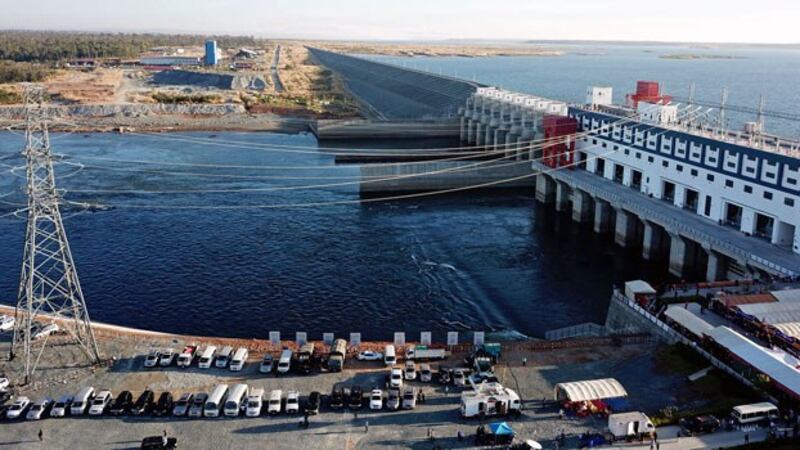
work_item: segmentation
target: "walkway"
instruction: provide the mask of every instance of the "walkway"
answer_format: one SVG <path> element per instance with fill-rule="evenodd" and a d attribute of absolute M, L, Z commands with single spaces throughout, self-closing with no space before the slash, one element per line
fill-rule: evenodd
<path fill-rule="evenodd" d="M 678 430 L 678 426 L 668 426 L 666 427 L 658 427 L 657 432 L 660 437 L 659 442 L 659 450 L 683 450 L 706 449 L 714 449 L 732 447 L 744 444 L 744 439 L 745 433 L 749 434 L 749 438 L 750 442 L 756 442 L 765 440 L 767 436 L 767 429 L 755 429 L 747 432 L 743 431 L 718 432 L 699 436 L 676 438 Z M 649 441 L 643 444 L 616 444 L 611 447 L 615 448 L 638 450 L 647 450 L 651 449 Z"/>

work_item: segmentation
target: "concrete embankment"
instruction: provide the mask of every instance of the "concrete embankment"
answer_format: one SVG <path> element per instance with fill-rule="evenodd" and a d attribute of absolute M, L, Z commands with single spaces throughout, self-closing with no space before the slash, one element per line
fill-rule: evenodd
<path fill-rule="evenodd" d="M 254 74 L 233 74 L 201 72 L 178 70 L 169 70 L 153 73 L 153 83 L 161 85 L 192 86 L 209 87 L 228 90 L 233 89 L 264 90 L 267 86 L 267 82 L 262 75 Z"/>
<path fill-rule="evenodd" d="M 329 140 L 383 139 L 418 139 L 441 138 L 458 138 L 461 124 L 455 119 L 431 120 L 426 121 L 418 120 L 396 120 L 390 121 L 368 120 L 364 119 L 356 120 L 320 120 L 312 127 L 312 131 L 320 141 Z"/>

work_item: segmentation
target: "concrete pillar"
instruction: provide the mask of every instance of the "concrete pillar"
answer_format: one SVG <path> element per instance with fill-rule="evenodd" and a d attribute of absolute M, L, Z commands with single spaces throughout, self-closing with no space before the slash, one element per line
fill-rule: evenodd
<path fill-rule="evenodd" d="M 484 145 L 485 130 L 483 125 L 480 121 L 476 123 L 475 136 L 475 145 L 479 146 Z"/>
<path fill-rule="evenodd" d="M 562 182 L 556 181 L 555 198 L 555 207 L 556 211 L 562 212 L 567 210 L 569 206 L 569 187 L 566 183 Z"/>
<path fill-rule="evenodd" d="M 573 190 L 572 211 L 572 216 L 573 220 L 580 223 L 589 221 L 593 219 L 592 210 L 592 199 L 586 192 L 576 189 Z"/>
<path fill-rule="evenodd" d="M 670 240 L 669 272 L 676 277 L 683 277 L 689 257 L 688 253 L 689 253 L 687 244 L 681 236 L 676 233 L 669 232 Z"/>
<path fill-rule="evenodd" d="M 708 256 L 707 261 L 706 280 L 710 282 L 725 279 L 725 267 L 726 257 L 710 249 L 706 249 Z"/>
<path fill-rule="evenodd" d="M 644 226 L 643 233 L 643 240 L 642 257 L 646 260 L 652 260 L 657 256 L 661 247 L 661 243 L 663 236 L 662 231 L 654 225 L 646 220 L 642 219 Z"/>
<path fill-rule="evenodd" d="M 615 208 L 616 212 L 615 229 L 615 243 L 623 247 L 626 247 L 634 243 L 636 232 L 636 216 L 635 216 L 621 208 Z"/>
<path fill-rule="evenodd" d="M 611 226 L 611 205 L 608 203 L 598 198 L 595 198 L 594 230 L 597 233 L 605 233 L 609 231 Z"/>
<path fill-rule="evenodd" d="M 466 134 L 467 122 L 468 120 L 465 115 L 461 115 L 460 120 L 460 130 L 459 139 L 461 143 L 465 142 L 467 137 Z"/>
<path fill-rule="evenodd" d="M 536 176 L 536 186 L 535 197 L 539 202 L 546 203 L 552 203 L 555 198 L 555 182 L 551 177 L 542 173 Z"/>
<path fill-rule="evenodd" d="M 475 120 L 469 118 L 467 126 L 467 131 L 466 142 L 471 145 L 475 143 Z"/>

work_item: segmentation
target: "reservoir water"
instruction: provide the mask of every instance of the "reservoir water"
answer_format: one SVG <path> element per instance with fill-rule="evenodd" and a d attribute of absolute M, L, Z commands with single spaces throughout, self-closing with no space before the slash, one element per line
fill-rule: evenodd
<path fill-rule="evenodd" d="M 309 332 L 312 339 L 324 332 L 361 332 L 364 339 L 390 339 L 393 331 L 433 331 L 440 341 L 446 331 L 484 330 L 508 336 L 540 336 L 547 330 L 588 321 L 603 322 L 612 285 L 642 277 L 658 282 L 666 278 L 666 262 L 644 263 L 635 251 L 615 247 L 610 236 L 600 236 L 535 203 L 530 192 L 465 193 L 359 205 L 356 167 L 335 166 L 331 155 L 318 151 L 313 136 L 260 133 L 185 133 L 150 136 L 103 134 L 65 134 L 53 136 L 53 150 L 65 156 L 58 166 L 59 184 L 69 201 L 114 205 L 111 210 L 79 213 L 78 208 L 67 208 L 65 224 L 92 318 L 100 321 L 169 332 L 266 338 L 270 330 Z M 732 103 L 753 104 L 752 97 L 764 89 L 771 109 L 792 111 L 800 100 L 796 85 L 800 69 L 796 53 L 787 52 L 762 60 L 661 60 L 652 52 L 627 48 L 594 55 L 571 55 L 559 58 L 414 58 L 430 70 L 472 76 L 483 82 L 569 100 L 579 100 L 587 84 L 613 84 L 618 95 L 632 88 L 637 79 L 657 78 L 676 90 L 683 80 L 695 80 L 700 90 L 729 85 Z M 17 293 L 25 220 L 0 217 L 0 303 L 13 304 Z M 10 168 L 22 164 L 20 134 L 0 133 L 0 215 L 13 211 L 25 201 L 21 191 L 24 173 Z M 181 135 L 205 139 L 204 143 L 181 140 Z M 787 123 L 785 132 L 795 132 L 797 123 Z"/>

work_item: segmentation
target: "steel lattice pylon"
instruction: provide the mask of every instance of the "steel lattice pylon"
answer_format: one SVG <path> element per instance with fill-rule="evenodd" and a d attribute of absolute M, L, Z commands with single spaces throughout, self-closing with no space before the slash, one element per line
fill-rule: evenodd
<path fill-rule="evenodd" d="M 24 91 L 26 118 L 26 145 L 23 153 L 26 157 L 28 209 L 26 237 L 16 309 L 14 337 L 10 357 L 20 354 L 24 359 L 26 383 L 30 381 L 49 338 L 32 339 L 32 328 L 37 321 L 56 322 L 60 329 L 66 331 L 83 350 L 93 363 L 99 362 L 100 358 L 83 295 L 63 225 L 59 207 L 61 199 L 56 188 L 44 100 L 44 90 L 39 86 L 29 85 Z"/>

